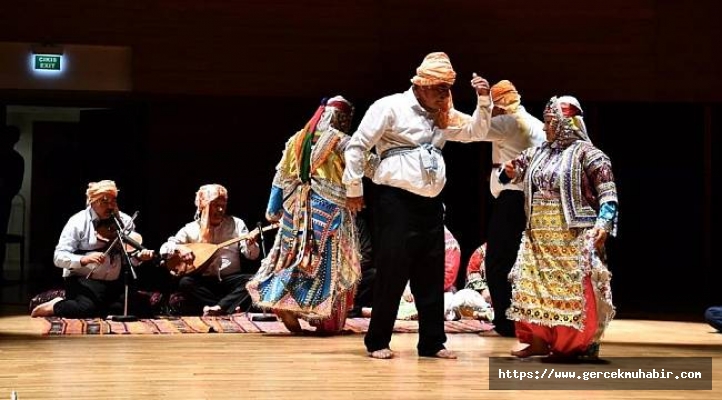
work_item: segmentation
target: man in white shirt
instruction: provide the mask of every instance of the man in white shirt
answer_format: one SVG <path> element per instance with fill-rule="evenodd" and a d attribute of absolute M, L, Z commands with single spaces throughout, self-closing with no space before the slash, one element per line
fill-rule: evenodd
<path fill-rule="evenodd" d="M 245 286 L 251 275 L 242 273 L 241 264 L 241 255 L 250 260 L 258 259 L 260 249 L 253 238 L 249 238 L 220 249 L 208 260 L 200 272 L 180 277 L 179 290 L 187 296 L 190 304 L 184 307 L 187 311 L 210 316 L 217 315 L 231 314 L 243 306 L 250 305 L 250 298 Z M 193 243 L 209 243 L 218 244 L 241 236 L 250 232 L 243 220 L 226 214 L 228 195 L 227 188 L 217 184 L 202 185 L 196 194 L 195 204 L 197 209 L 194 221 L 188 223 L 162 245 L 159 252 L 164 259 L 175 255 L 183 260 L 192 262 L 195 256 L 192 250 L 184 244 Z"/>
<path fill-rule="evenodd" d="M 471 116 L 454 110 L 450 90 L 457 77 L 446 54 L 438 52 L 427 55 L 411 80 L 413 86 L 405 92 L 387 96 L 372 104 L 346 148 L 345 155 L 347 163 L 343 179 L 346 186 L 349 209 L 357 211 L 363 207 L 364 152 L 374 147 L 381 158 L 372 180 L 378 185 L 375 189 L 373 247 L 377 273 L 374 291 L 372 318 L 364 343 L 372 358 L 385 359 L 394 357 L 389 345 L 402 294 L 408 280 L 419 312 L 419 340 L 417 348 L 420 356 L 456 359 L 454 352 L 445 349 L 444 314 L 444 211 L 440 194 L 446 182 L 445 164 L 441 152 L 446 140 L 468 142 L 481 140 L 489 129 L 492 108 L 487 81 L 474 74 L 471 84 L 478 97 L 477 106 Z"/>
<path fill-rule="evenodd" d="M 36 317 L 56 316 L 70 318 L 81 318 L 104 317 L 108 315 L 111 305 L 121 302 L 123 297 L 124 279 L 119 279 L 124 255 L 116 245 L 110 246 L 116 236 L 114 214 L 128 232 L 133 232 L 135 227 L 131 217 L 118 210 L 117 197 L 119 192 L 114 181 L 104 180 L 90 183 L 86 192 L 86 209 L 75 214 L 68 221 L 62 231 L 54 255 L 54 264 L 63 270 L 65 281 L 65 299 L 58 297 L 37 306 L 31 311 L 31 316 Z M 135 265 L 154 258 L 154 251 L 145 249 L 135 252 L 131 260 Z"/>
<path fill-rule="evenodd" d="M 502 80 L 491 87 L 491 95 L 494 105 L 491 127 L 484 140 L 492 143 L 492 157 L 493 167 L 490 178 L 490 191 L 494 198 L 490 218 L 485 262 L 487 281 L 494 311 L 493 323 L 498 334 L 507 337 L 515 337 L 514 323 L 505 316 L 511 301 L 511 284 L 508 279 L 508 275 L 516 259 L 521 237 L 526 224 L 523 187 L 522 183 L 501 183 L 498 178 L 498 168 L 507 161 L 516 157 L 527 148 L 541 145 L 546 138 L 542 122 L 527 112 L 520 102 L 520 94 L 509 80 Z"/>

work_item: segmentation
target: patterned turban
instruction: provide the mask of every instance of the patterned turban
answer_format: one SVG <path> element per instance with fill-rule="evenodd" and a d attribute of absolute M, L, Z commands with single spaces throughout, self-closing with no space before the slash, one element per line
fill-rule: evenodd
<path fill-rule="evenodd" d="M 114 197 L 117 197 L 119 191 L 116 186 L 115 182 L 111 180 L 104 180 L 97 182 L 90 182 L 86 191 L 86 205 L 89 205 L 103 198 L 103 196 L 110 194 Z"/>
<path fill-rule="evenodd" d="M 211 229 L 209 224 L 210 208 L 210 203 L 219 198 L 228 198 L 228 193 L 226 188 L 218 184 L 208 184 L 200 187 L 196 194 L 195 203 L 197 208 L 195 216 L 195 219 L 199 220 L 200 226 L 200 241 L 206 243 L 211 241 Z"/>
<path fill-rule="evenodd" d="M 416 75 L 410 80 L 414 85 L 423 86 L 429 86 L 443 84 L 453 85 L 455 81 L 456 75 L 449 58 L 444 52 L 435 52 L 427 55 L 416 71 Z"/>
<path fill-rule="evenodd" d="M 520 105 L 520 96 L 514 85 L 508 80 L 502 80 L 492 86 L 490 90 L 492 99 L 494 106 L 509 111 L 515 111 Z"/>

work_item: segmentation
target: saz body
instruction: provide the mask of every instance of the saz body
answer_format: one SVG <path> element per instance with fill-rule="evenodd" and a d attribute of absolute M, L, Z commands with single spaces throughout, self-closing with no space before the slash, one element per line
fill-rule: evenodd
<path fill-rule="evenodd" d="M 218 244 L 206 243 L 187 243 L 182 245 L 190 249 L 195 256 L 192 262 L 183 261 L 176 253 L 165 261 L 165 265 L 174 276 L 183 276 L 200 272 L 204 270 L 212 256 L 220 249 L 241 241 L 252 238 L 269 230 L 278 228 L 279 224 L 273 223 L 260 229 L 258 228 L 238 237 Z"/>

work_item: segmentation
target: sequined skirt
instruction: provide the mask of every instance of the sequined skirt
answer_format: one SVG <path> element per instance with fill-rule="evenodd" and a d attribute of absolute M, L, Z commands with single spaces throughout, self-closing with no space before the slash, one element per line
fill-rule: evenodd
<path fill-rule="evenodd" d="M 532 323 L 544 326 L 566 326 L 582 331 L 585 323 L 586 309 L 583 280 L 586 276 L 590 277 L 595 296 L 597 313 L 598 321 L 598 333 L 595 338 L 599 338 L 614 314 L 611 296 L 610 282 L 611 276 L 604 262 L 604 258 L 595 250 L 590 233 L 591 229 L 567 228 L 564 219 L 561 202 L 557 197 L 540 195 L 533 198 L 529 226 L 524 232 L 516 262 L 509 276 L 512 286 L 512 303 L 506 314 L 512 320 Z"/>

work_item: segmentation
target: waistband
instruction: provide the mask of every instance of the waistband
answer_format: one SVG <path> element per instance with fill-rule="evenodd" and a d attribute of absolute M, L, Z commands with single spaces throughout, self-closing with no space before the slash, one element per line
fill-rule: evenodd
<path fill-rule="evenodd" d="M 560 199 L 562 195 L 558 192 L 551 191 L 547 190 L 541 190 L 534 192 L 532 196 L 535 199 L 545 199 L 543 200 Z"/>
<path fill-rule="evenodd" d="M 382 153 L 380 157 L 382 160 L 387 158 L 391 156 L 402 154 L 417 150 L 418 149 L 424 149 L 430 152 L 434 151 L 440 155 L 441 155 L 441 150 L 429 144 L 423 144 L 418 146 L 405 146 L 395 147 L 387 150 Z"/>

